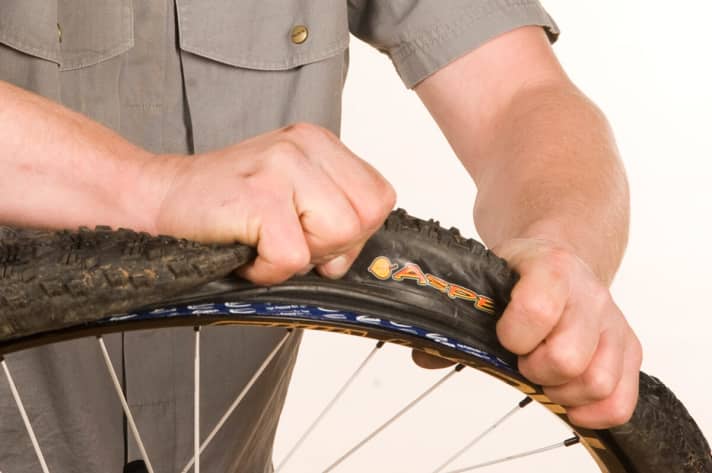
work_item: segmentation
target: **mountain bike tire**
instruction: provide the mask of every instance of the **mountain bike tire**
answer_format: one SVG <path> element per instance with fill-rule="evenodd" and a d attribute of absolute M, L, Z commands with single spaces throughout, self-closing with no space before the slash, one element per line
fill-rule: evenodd
<path fill-rule="evenodd" d="M 156 237 L 123 229 L 113 231 L 106 227 L 56 232 L 0 228 L 0 356 L 26 348 L 87 335 L 164 326 L 212 324 L 239 324 L 334 330 L 404 344 L 486 372 L 523 392 L 569 423 L 602 471 L 615 473 L 712 472 L 712 458 L 707 441 L 681 402 L 657 379 L 641 372 L 639 401 L 632 418 L 626 425 L 606 430 L 583 429 L 570 424 L 564 408 L 550 401 L 539 387 L 525 379 L 516 369 L 516 356 L 504 349 L 496 339 L 495 328 L 518 276 L 503 261 L 474 240 L 462 238 L 456 229 L 443 229 L 435 222 L 416 219 L 399 210 L 394 212 L 366 245 L 349 272 L 341 280 L 331 281 L 309 274 L 272 287 L 258 287 L 227 275 L 254 257 L 254 250 L 241 245 L 205 245 L 164 236 Z"/>

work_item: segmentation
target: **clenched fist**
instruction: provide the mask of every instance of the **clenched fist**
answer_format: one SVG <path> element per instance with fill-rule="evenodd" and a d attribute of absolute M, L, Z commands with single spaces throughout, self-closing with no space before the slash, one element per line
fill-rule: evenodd
<path fill-rule="evenodd" d="M 330 277 L 340 277 L 346 272 L 366 241 L 380 226 L 394 205 L 395 195 L 393 188 L 375 169 L 352 153 L 328 130 L 309 124 L 298 124 L 261 135 L 227 148 L 191 157 L 179 156 L 163 156 L 163 162 L 152 171 L 165 173 L 167 167 L 171 176 L 156 216 L 156 228 L 158 232 L 209 242 L 226 242 L 237 241 L 257 247 L 258 256 L 252 265 L 242 270 L 243 276 L 258 284 L 276 284 L 314 265 L 321 274 Z"/>
<path fill-rule="evenodd" d="M 621 424 L 629 420 L 636 405 L 638 390 L 638 378 L 642 357 L 641 345 L 608 291 L 587 265 L 570 251 L 550 241 L 531 239 L 511 239 L 495 247 L 494 251 L 509 262 L 520 274 L 520 279 L 513 289 L 510 302 L 497 326 L 497 334 L 503 346 L 519 356 L 519 371 L 530 380 L 543 386 L 546 394 L 551 400 L 566 407 L 568 416 L 573 423 L 586 427 L 599 429 Z"/>

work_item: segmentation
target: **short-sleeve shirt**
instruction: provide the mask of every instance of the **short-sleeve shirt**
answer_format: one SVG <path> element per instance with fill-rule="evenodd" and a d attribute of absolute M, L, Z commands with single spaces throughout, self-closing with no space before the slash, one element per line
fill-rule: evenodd
<path fill-rule="evenodd" d="M 348 47 L 351 33 L 389 56 L 405 86 L 411 88 L 453 60 L 504 32 L 526 25 L 541 25 L 553 41 L 559 33 L 556 25 L 537 0 L 1 0 L 0 5 L 0 78 L 81 112 L 152 152 L 193 154 L 219 148 L 295 122 L 312 122 L 339 133 L 342 92 L 348 69 Z M 131 438 L 126 439 L 122 412 L 92 341 L 81 340 L 19 353 L 8 357 L 33 419 L 51 471 L 116 472 L 139 455 Z M 192 422 L 191 333 L 174 329 L 157 332 L 135 332 L 106 337 L 115 365 L 123 375 L 124 386 L 156 471 L 180 471 L 192 455 Z M 200 466 L 207 472 L 271 472 L 271 445 L 297 347 L 297 336 L 274 361 L 214 443 Z M 203 438 L 282 335 L 277 331 L 232 327 L 205 332 L 204 375 L 212 393 L 203 397 Z M 35 471 L 39 468 L 7 387 L 0 381 L 0 472 Z"/>

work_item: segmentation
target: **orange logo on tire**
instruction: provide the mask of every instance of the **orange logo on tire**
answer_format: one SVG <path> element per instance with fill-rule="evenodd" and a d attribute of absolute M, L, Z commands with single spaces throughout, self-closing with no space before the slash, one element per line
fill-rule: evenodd
<path fill-rule="evenodd" d="M 390 258 L 383 256 L 378 256 L 371 263 L 368 268 L 369 273 L 380 280 L 392 280 L 398 282 L 402 282 L 408 280 L 414 281 L 418 286 L 426 286 L 445 294 L 451 299 L 458 299 L 471 302 L 474 308 L 480 311 L 491 314 L 495 313 L 495 305 L 494 300 L 486 296 L 480 295 L 473 290 L 447 281 L 429 273 L 425 273 L 416 263 L 407 263 L 401 267 L 397 264 L 391 262 Z"/>
<path fill-rule="evenodd" d="M 383 256 L 380 256 L 375 258 L 368 268 L 368 271 L 377 278 L 381 280 L 387 280 L 391 277 L 393 266 L 397 267 L 397 265 L 393 265 L 388 258 Z"/>

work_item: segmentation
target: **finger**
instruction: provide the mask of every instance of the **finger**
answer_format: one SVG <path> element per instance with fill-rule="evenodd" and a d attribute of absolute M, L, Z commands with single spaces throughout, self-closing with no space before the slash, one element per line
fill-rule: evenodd
<path fill-rule="evenodd" d="M 355 210 L 364 229 L 371 233 L 378 229 L 395 205 L 396 195 L 394 189 L 388 182 L 375 168 L 352 152 L 330 131 L 317 127 L 292 127 L 296 132 L 298 142 L 305 150 L 308 156 L 319 165 L 344 193 L 351 205 Z"/>
<path fill-rule="evenodd" d="M 433 355 L 420 350 L 413 349 L 411 353 L 413 361 L 421 368 L 430 369 L 439 369 L 451 366 L 455 364 L 455 362 L 450 360 Z"/>
<path fill-rule="evenodd" d="M 358 243 L 363 237 L 363 231 L 358 216 L 341 189 L 329 177 L 316 167 L 309 165 L 298 165 L 292 168 L 285 168 L 294 184 L 294 204 L 299 216 L 307 244 L 310 250 L 313 263 L 317 263 L 323 258 L 346 252 Z"/>
<path fill-rule="evenodd" d="M 622 330 L 608 329 L 602 333 L 595 353 L 589 365 L 582 375 L 567 383 L 559 386 L 546 387 L 544 391 L 551 400 L 559 404 L 569 407 L 578 407 L 602 400 L 610 396 L 620 381 L 623 373 L 624 336 Z"/>
<path fill-rule="evenodd" d="M 270 285 L 282 282 L 307 266 L 310 260 L 310 255 L 300 222 L 294 209 L 288 204 L 272 206 L 269 210 L 268 219 L 262 222 L 258 233 L 257 250 L 258 256 L 252 264 L 242 268 L 238 272 L 241 276 L 259 285 Z"/>
<path fill-rule="evenodd" d="M 340 156 L 337 154 L 322 164 L 326 172 L 339 186 L 345 190 L 345 195 L 355 210 L 364 229 L 371 233 L 375 232 L 383 223 L 395 205 L 396 199 L 395 191 L 389 182 L 369 164 L 359 158 L 344 147 Z"/>
<path fill-rule="evenodd" d="M 610 396 L 603 400 L 583 406 L 568 408 L 567 413 L 570 420 L 576 425 L 594 429 L 603 429 L 623 424 L 629 420 L 635 408 L 638 395 L 639 372 L 642 356 L 642 351 L 639 343 L 631 331 L 632 341 L 628 343 L 624 356 L 623 369 L 623 375 L 618 384 Z"/>
<path fill-rule="evenodd" d="M 573 304 L 566 308 L 559 322 L 543 342 L 531 353 L 520 358 L 519 363 L 519 370 L 530 380 L 544 386 L 555 386 L 567 383 L 583 374 L 589 365 L 597 348 L 600 336 L 600 322 L 605 315 L 590 312 L 590 307 L 581 307 Z M 614 308 L 607 307 L 603 310 L 614 310 Z"/>
<path fill-rule="evenodd" d="M 362 240 L 362 242 L 354 246 L 346 252 L 324 263 L 317 266 L 317 271 L 323 276 L 332 279 L 336 279 L 340 278 L 348 271 L 355 260 L 358 256 L 366 242 Z"/>
<path fill-rule="evenodd" d="M 515 286 L 511 295 L 511 300 L 497 324 L 496 329 L 498 337 L 504 347 L 516 354 L 522 355 L 532 352 L 547 336 L 557 324 L 566 305 L 569 294 L 569 285 L 568 278 L 557 268 L 537 258 L 520 263 L 516 269 L 520 272 L 520 279 Z"/>

